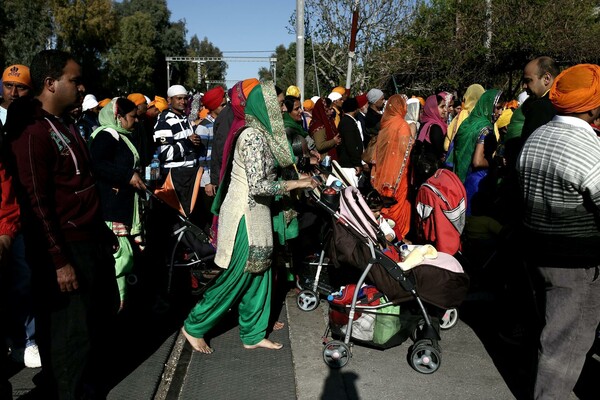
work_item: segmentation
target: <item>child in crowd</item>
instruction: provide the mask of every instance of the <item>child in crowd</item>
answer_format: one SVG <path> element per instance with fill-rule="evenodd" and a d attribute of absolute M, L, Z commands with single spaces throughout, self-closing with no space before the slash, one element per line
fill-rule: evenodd
<path fill-rule="evenodd" d="M 383 207 L 383 201 L 380 195 L 377 190 L 373 189 L 365 196 L 365 200 L 370 209 L 373 213 L 378 224 L 381 230 L 384 234 L 387 241 L 391 243 L 395 241 L 396 237 L 393 227 L 394 221 L 386 219 L 382 216 L 381 211 Z"/>

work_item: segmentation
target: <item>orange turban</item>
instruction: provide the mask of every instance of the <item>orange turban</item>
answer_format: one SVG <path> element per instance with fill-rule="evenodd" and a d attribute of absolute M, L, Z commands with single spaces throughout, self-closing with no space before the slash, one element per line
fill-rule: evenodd
<path fill-rule="evenodd" d="M 168 104 L 166 100 L 162 97 L 158 96 L 155 96 L 154 100 L 148 105 L 148 107 L 152 107 L 153 106 L 159 110 L 161 112 L 162 112 L 168 108 Z"/>
<path fill-rule="evenodd" d="M 413 98 L 417 98 L 419 101 L 421 105 L 421 107 L 424 107 L 425 105 L 425 99 L 424 101 L 423 97 L 417 96 L 412 96 Z"/>
<path fill-rule="evenodd" d="M 342 95 L 344 95 L 346 93 L 346 89 L 343 87 L 339 86 L 332 89 L 332 92 L 336 92 Z"/>
<path fill-rule="evenodd" d="M 257 78 L 249 78 L 251 79 L 247 79 L 242 82 L 242 90 L 245 98 L 247 99 L 252 89 L 260 83 Z"/>
<path fill-rule="evenodd" d="M 207 109 L 206 107 L 199 111 L 198 115 L 200 119 L 204 119 L 208 116 L 209 112 L 208 107 Z"/>
<path fill-rule="evenodd" d="M 140 93 L 132 93 L 127 96 L 127 99 L 133 102 L 136 106 L 146 103 L 146 99 L 144 95 Z"/>
<path fill-rule="evenodd" d="M 579 64 L 562 71 L 556 78 L 551 88 L 549 96 L 552 103 L 559 114 L 569 114 L 586 112 L 594 109 L 600 106 L 600 66 L 593 64 Z"/>
<path fill-rule="evenodd" d="M 23 65 L 11 65 L 5 69 L 2 75 L 2 82 L 12 82 L 22 84 L 27 86 L 31 88 L 32 86 L 30 75 L 30 71 L 28 67 Z"/>
<path fill-rule="evenodd" d="M 308 99 L 303 102 L 303 109 L 307 111 L 311 111 L 314 107 L 314 102 L 310 99 Z"/>
<path fill-rule="evenodd" d="M 106 106 L 109 102 L 110 104 L 111 99 L 110 98 L 106 98 L 104 99 L 99 102 L 99 106 L 102 107 Z"/>

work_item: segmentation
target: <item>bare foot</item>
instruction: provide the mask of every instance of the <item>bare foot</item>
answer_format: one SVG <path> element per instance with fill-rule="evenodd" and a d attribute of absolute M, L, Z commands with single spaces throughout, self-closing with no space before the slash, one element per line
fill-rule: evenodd
<path fill-rule="evenodd" d="M 182 326 L 181 331 L 194 350 L 201 353 L 207 354 L 211 354 L 214 350 L 210 347 L 208 345 L 204 339 L 202 338 L 197 338 L 193 337 L 186 332 L 184 326 L 183 328 Z"/>
<path fill-rule="evenodd" d="M 258 343 L 254 345 L 245 345 L 244 343 L 244 348 L 249 349 L 264 348 L 276 350 L 282 349 L 283 345 L 279 343 L 270 341 L 271 340 L 264 338 L 266 339 L 263 339 Z"/>
<path fill-rule="evenodd" d="M 276 321 L 273 326 L 273 331 L 277 331 L 282 329 L 286 326 L 285 325 L 284 323 L 280 321 Z"/>

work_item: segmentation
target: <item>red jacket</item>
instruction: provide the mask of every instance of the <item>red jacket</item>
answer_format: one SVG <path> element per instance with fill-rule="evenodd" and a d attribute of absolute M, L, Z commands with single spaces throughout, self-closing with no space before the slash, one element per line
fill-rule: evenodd
<path fill-rule="evenodd" d="M 25 201 L 21 203 L 22 210 L 31 214 L 34 229 L 39 229 L 46 239 L 46 247 L 57 269 L 70 262 L 63 252 L 65 242 L 98 238 L 98 227 L 101 222 L 99 198 L 90 168 L 89 155 L 86 144 L 72 126 L 65 124 L 58 118 L 44 111 L 39 101 L 34 100 L 20 105 L 30 110 L 14 110 L 16 115 L 27 115 L 27 121 L 22 123 L 19 132 L 10 131 L 12 154 L 20 187 L 23 191 Z M 10 113 L 14 111 L 11 104 Z"/>
<path fill-rule="evenodd" d="M 7 173 L 2 163 L 0 161 L 0 235 L 7 235 L 14 239 L 20 227 L 19 215 L 20 211 L 12 184 L 12 178 Z"/>

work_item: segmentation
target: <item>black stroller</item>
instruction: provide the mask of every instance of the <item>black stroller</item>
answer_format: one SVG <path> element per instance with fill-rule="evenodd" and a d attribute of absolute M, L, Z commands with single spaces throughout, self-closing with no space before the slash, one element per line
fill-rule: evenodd
<path fill-rule="evenodd" d="M 191 294 L 200 295 L 208 283 L 221 271 L 215 267 L 213 262 L 215 254 L 215 249 L 209 242 L 209 236 L 200 228 L 193 223 L 189 218 L 193 211 L 196 201 L 203 168 L 179 168 L 170 170 L 162 186 L 153 191 L 147 190 L 147 194 L 155 201 L 171 209 L 174 218 L 160 216 L 168 221 L 166 225 L 170 231 L 170 236 L 173 238 L 170 251 L 167 257 L 168 274 L 167 283 L 167 293 L 172 293 L 173 281 L 173 276 L 176 269 L 184 269 L 189 271 L 190 275 Z"/>
<path fill-rule="evenodd" d="M 438 252 L 431 246 L 412 246 L 410 253 L 403 262 L 398 262 L 398 254 L 394 246 L 388 246 L 371 212 L 357 189 L 353 187 L 347 187 L 340 192 L 339 199 L 327 198 L 314 192 L 309 193 L 315 203 L 333 217 L 334 232 L 337 236 L 336 252 L 331 256 L 336 265 L 345 254 L 353 259 L 347 261 L 362 272 L 356 284 L 347 286 L 344 296 L 334 295 L 329 297 L 330 317 L 323 339 L 323 358 L 326 364 L 333 368 L 341 368 L 348 363 L 352 354 L 351 338 L 366 346 L 382 349 L 400 345 L 410 337 L 414 343 L 410 348 L 408 357 L 410 365 L 418 372 L 428 374 L 435 372 L 439 368 L 441 361 L 439 322 L 446 310 L 458 307 L 465 297 L 468 289 L 469 279 L 456 259 L 450 255 Z M 359 317 L 368 314 L 387 319 L 398 318 L 400 328 L 383 342 L 377 342 L 365 337 L 357 338 L 352 332 Z M 362 285 L 369 280 L 377 289 L 375 293 Z M 388 314 L 389 307 L 401 305 L 400 311 Z M 335 207 L 338 201 L 341 207 Z M 347 301 L 340 301 L 342 297 Z"/>

